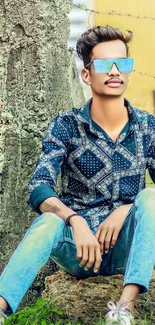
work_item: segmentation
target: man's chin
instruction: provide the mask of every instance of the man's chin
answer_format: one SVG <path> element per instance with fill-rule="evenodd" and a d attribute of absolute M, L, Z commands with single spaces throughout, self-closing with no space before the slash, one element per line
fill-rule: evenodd
<path fill-rule="evenodd" d="M 111 99 L 120 98 L 124 95 L 122 94 L 110 94 L 112 95 L 108 94 L 103 96 L 105 97 L 103 98 Z"/>
<path fill-rule="evenodd" d="M 108 90 L 106 89 L 98 91 L 93 91 L 93 90 L 92 88 L 92 93 L 96 94 L 94 93 L 96 93 L 97 96 L 106 97 L 114 98 L 117 97 L 122 97 L 125 91 L 125 89 L 120 89 L 122 90 L 118 89 L 108 89 Z"/>
<path fill-rule="evenodd" d="M 121 96 L 125 93 L 123 92 L 117 92 L 119 91 L 115 92 L 117 91 L 114 92 L 110 91 L 112 92 L 107 92 L 103 93 L 103 96 L 108 97 L 112 97 L 110 98 L 117 97 L 123 97 Z"/>

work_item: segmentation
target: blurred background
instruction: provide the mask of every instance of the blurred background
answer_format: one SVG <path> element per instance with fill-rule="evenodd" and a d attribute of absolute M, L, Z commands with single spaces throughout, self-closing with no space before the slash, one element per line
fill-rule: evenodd
<path fill-rule="evenodd" d="M 133 33 L 133 40 L 130 44 L 130 56 L 135 59 L 135 71 L 132 73 L 128 88 L 125 95 L 131 102 L 135 106 L 142 108 L 154 114 L 155 112 L 155 42 L 154 38 L 155 24 L 155 0 L 130 0 L 129 2 L 122 0 L 74 0 L 73 8 L 69 16 L 71 23 L 71 30 L 69 43 L 69 47 L 75 48 L 76 41 L 86 29 L 94 25 L 111 25 L 119 28 L 123 30 L 131 30 Z M 91 97 L 90 89 L 83 84 L 86 99 Z M 82 68 L 82 62 L 76 58 L 79 73 Z"/>

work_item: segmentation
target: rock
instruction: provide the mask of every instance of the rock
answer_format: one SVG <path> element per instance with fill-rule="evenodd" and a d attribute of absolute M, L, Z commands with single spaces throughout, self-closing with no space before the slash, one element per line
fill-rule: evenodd
<path fill-rule="evenodd" d="M 93 323 L 103 319 L 107 311 L 107 302 L 112 300 L 113 301 L 118 301 L 123 287 L 123 275 L 105 276 L 100 276 L 92 277 L 85 279 L 79 279 L 68 274 L 62 271 L 59 271 L 53 275 L 46 277 L 45 282 L 45 289 L 42 294 L 42 297 L 48 300 L 54 300 L 54 306 L 63 312 L 64 317 L 71 319 L 83 325 L 92 325 Z M 150 324 L 155 324 L 155 313 L 153 312 L 155 309 L 155 275 L 153 275 L 150 285 L 150 289 L 148 293 L 143 294 L 139 295 L 136 305 L 135 312 L 135 317 L 138 321 L 138 324 L 142 324 L 142 319 L 146 318 L 152 323 Z"/>

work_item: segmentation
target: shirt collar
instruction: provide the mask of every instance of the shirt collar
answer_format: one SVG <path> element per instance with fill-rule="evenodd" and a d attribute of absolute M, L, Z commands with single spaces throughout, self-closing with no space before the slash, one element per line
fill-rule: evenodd
<path fill-rule="evenodd" d="M 90 114 L 90 109 L 92 101 L 92 97 L 83 107 L 80 111 L 79 117 L 80 121 L 84 123 L 85 124 L 91 125 L 92 123 L 91 117 Z"/>
<path fill-rule="evenodd" d="M 129 115 L 130 129 L 131 130 L 133 130 L 140 129 L 142 125 L 142 120 L 143 122 L 144 117 L 140 116 L 137 111 L 138 110 L 134 108 L 126 98 L 124 99 L 124 103 L 128 110 Z M 80 111 L 80 113 L 79 117 L 80 121 L 84 123 L 85 124 L 89 125 L 90 129 L 92 129 L 92 120 L 90 114 L 90 109 L 92 101 L 92 97 L 83 107 Z"/>
<path fill-rule="evenodd" d="M 127 108 L 129 116 L 130 130 L 134 130 L 138 129 L 137 130 L 141 128 L 141 124 L 143 119 L 143 117 L 140 117 L 138 114 L 137 109 L 135 109 L 127 99 L 124 99 L 124 103 Z"/>

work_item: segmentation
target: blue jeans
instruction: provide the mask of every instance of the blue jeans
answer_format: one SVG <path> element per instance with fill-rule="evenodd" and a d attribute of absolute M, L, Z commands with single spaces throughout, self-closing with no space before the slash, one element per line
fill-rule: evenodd
<path fill-rule="evenodd" d="M 81 262 L 76 259 L 76 248 L 71 227 L 65 225 L 63 221 L 53 213 L 44 213 L 35 220 L 16 250 L 2 274 L 0 278 L 0 296 L 4 297 L 10 306 L 13 312 L 15 312 L 20 302 L 41 268 L 47 261 L 51 257 L 58 265 L 69 273 L 81 278 L 85 278 L 91 276 L 96 276 L 92 268 L 86 271 L 78 265 Z M 114 248 L 111 248 L 108 254 L 104 254 L 100 269 L 98 274 L 103 275 L 110 275 L 120 273 L 124 274 L 124 285 L 131 283 L 135 283 L 141 285 L 143 291 L 147 290 L 155 262 L 155 254 L 154 250 L 155 246 L 155 189 L 145 189 L 139 193 L 136 198 L 134 206 L 130 210 L 122 228 Z M 95 233 L 97 229 L 91 229 Z"/>

